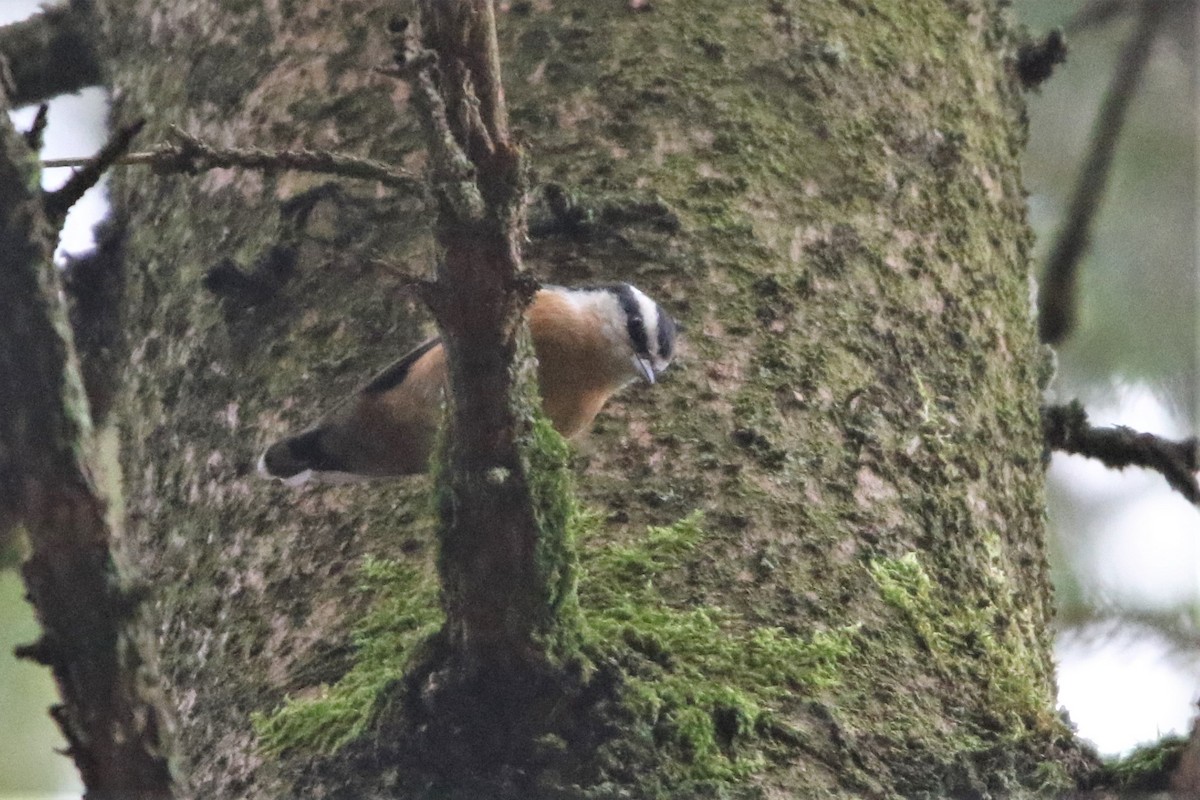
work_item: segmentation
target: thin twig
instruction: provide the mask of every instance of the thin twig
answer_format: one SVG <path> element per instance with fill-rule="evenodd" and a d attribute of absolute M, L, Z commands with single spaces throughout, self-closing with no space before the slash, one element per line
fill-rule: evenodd
<path fill-rule="evenodd" d="M 413 101 L 425 130 L 429 146 L 429 160 L 433 186 L 442 210 L 463 221 L 481 219 L 484 212 L 484 203 L 477 184 L 475 167 L 453 131 L 445 100 L 438 84 L 438 60 L 436 54 L 421 43 L 418 32 L 403 18 L 389 26 L 394 54 L 394 66 L 380 71 L 395 78 L 409 80 L 413 86 Z"/>
<path fill-rule="evenodd" d="M 424 183 L 411 173 L 393 168 L 379 161 L 323 150 L 291 150 L 273 151 L 256 148 L 216 148 L 173 126 L 170 136 L 177 143 L 161 145 L 153 150 L 129 154 L 116 161 L 123 165 L 149 165 L 156 173 L 165 174 L 181 172 L 190 174 L 214 168 L 239 168 L 268 171 L 294 170 L 376 181 L 409 194 L 421 194 L 424 190 Z M 77 166 L 87 162 L 83 159 L 56 159 L 41 162 L 44 168 Z"/>
<path fill-rule="evenodd" d="M 1044 273 L 1039 326 L 1042 340 L 1051 344 L 1063 341 L 1074 328 L 1077 269 L 1089 239 L 1091 226 L 1103 197 L 1110 172 L 1113 156 L 1131 100 L 1135 94 L 1161 24 L 1167 5 L 1161 2 L 1149 2 L 1141 5 L 1136 28 L 1120 54 L 1109 89 L 1092 129 L 1091 146 L 1074 189 L 1065 223 L 1055 242 Z"/>
<path fill-rule="evenodd" d="M 1074 34 L 1088 29 L 1102 26 L 1134 10 L 1135 4 L 1126 0 L 1092 0 L 1076 12 L 1064 26 L 1065 31 L 1069 34 Z"/>
<path fill-rule="evenodd" d="M 86 191 L 96 185 L 104 173 L 118 158 L 126 152 L 133 139 L 145 125 L 145 119 L 139 119 L 121 128 L 104 144 L 98 153 L 72 175 L 62 187 L 44 195 L 44 208 L 48 220 L 56 227 L 61 225 L 71 207 L 83 196 Z"/>
<path fill-rule="evenodd" d="M 1042 409 L 1043 433 L 1047 448 L 1096 459 L 1113 469 L 1137 466 L 1154 470 L 1162 474 L 1172 488 L 1196 505 L 1200 505 L 1200 486 L 1196 474 L 1200 469 L 1200 442 L 1194 437 L 1181 441 L 1170 440 L 1153 434 L 1140 433 L 1124 426 L 1098 428 L 1090 425 L 1085 411 L 1078 400 L 1066 405 L 1047 406 Z"/>
<path fill-rule="evenodd" d="M 91 157 L 69 157 L 54 159 L 45 159 L 40 162 L 43 169 L 75 168 L 84 166 L 91 161 Z M 152 163 L 159 154 L 152 152 L 137 152 L 124 155 L 114 162 L 114 166 L 142 165 Z"/>

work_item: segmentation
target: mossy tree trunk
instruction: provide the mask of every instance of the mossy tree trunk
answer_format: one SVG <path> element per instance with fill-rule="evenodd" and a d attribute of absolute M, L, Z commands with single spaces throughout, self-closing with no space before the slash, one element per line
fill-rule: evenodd
<path fill-rule="evenodd" d="M 633 281 L 685 323 L 682 353 L 660 386 L 633 388 L 608 408 L 575 459 L 583 505 L 579 605 L 586 639 L 574 709 L 587 719 L 550 724 L 512 769 L 472 775 L 421 770 L 446 754 L 414 752 L 427 686 L 402 679 L 438 622 L 427 480 L 293 491 L 255 480 L 252 462 L 265 442 L 303 425 L 421 337 L 426 318 L 380 259 L 426 268 L 433 256 L 430 208 L 374 185 L 307 174 L 216 170 L 188 178 L 127 169 L 113 183 L 113 200 L 126 225 L 129 366 L 117 410 L 128 519 L 121 552 L 152 586 L 163 683 L 175 709 L 175 762 L 188 791 L 214 797 L 418 795 L 448 781 L 466 796 L 583 796 L 585 790 L 680 797 L 728 786 L 743 795 L 1007 794 L 1065 787 L 1080 762 L 1055 711 L 1038 411 L 1039 355 L 1030 314 L 1027 228 L 1017 160 L 1025 129 L 1000 2 L 779 0 L 638 3 L 540 0 L 501 4 L 500 45 L 513 128 L 531 160 L 536 195 L 525 260 L 547 282 Z M 103 0 L 107 63 L 118 119 L 147 115 L 146 143 L 176 124 L 215 145 L 328 148 L 419 168 L 425 159 L 406 87 L 372 72 L 391 59 L 385 23 L 398 9 L 363 0 L 290 2 Z M 203 291 L 204 272 L 227 256 L 271 289 L 251 296 Z M 265 257 L 282 246 L 298 254 L 293 265 Z"/>

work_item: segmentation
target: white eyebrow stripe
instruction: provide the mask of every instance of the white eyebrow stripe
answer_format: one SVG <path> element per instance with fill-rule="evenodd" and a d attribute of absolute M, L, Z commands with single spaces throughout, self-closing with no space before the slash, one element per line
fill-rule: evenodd
<path fill-rule="evenodd" d="M 657 304 L 636 287 L 629 285 L 634 297 L 638 305 L 647 337 L 647 348 L 652 357 L 659 359 L 663 355 L 659 352 L 658 337 L 658 321 L 659 317 Z"/>

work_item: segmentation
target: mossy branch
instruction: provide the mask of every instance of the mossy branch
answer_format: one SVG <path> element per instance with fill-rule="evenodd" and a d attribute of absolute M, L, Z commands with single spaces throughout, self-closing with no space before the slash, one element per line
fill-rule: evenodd
<path fill-rule="evenodd" d="M 491 0 L 422 1 L 419 32 L 404 19 L 391 24 L 396 64 L 387 73 L 413 82 L 413 99 L 426 132 L 433 192 L 438 202 L 437 237 L 442 253 L 433 279 L 416 287 L 433 312 L 446 344 L 449 365 L 448 432 L 439 459 L 437 489 L 441 519 L 439 564 L 447 623 L 443 632 L 451 662 L 448 683 L 488 688 L 496 713 L 524 715 L 529 692 L 544 689 L 575 636 L 573 548 L 568 536 L 571 503 L 569 484 L 555 476 L 565 475 L 566 452 L 557 434 L 545 422 L 535 422 L 537 403 L 531 350 L 521 317 L 537 285 L 525 275 L 520 248 L 525 234 L 525 181 L 521 152 L 509 134 Z"/>
<path fill-rule="evenodd" d="M 1104 764 L 1093 779 L 1094 785 L 1086 787 L 1100 793 L 1106 790 L 1115 790 L 1121 796 L 1146 796 L 1155 792 L 1168 792 L 1182 787 L 1173 786 L 1172 778 L 1178 770 L 1189 740 L 1184 736 L 1168 735 L 1157 742 L 1139 747 L 1132 752 L 1120 758 L 1111 760 Z M 1194 796 L 1189 792 L 1180 792 L 1179 797 Z"/>
<path fill-rule="evenodd" d="M 90 798 L 166 798 L 172 795 L 170 772 L 160 749 L 161 711 L 145 697 L 138 677 L 143 653 L 130 623 L 138 601 L 122 583 L 112 556 L 105 499 L 96 491 L 87 454 L 92 444 L 92 424 L 63 297 L 61 276 L 53 264 L 54 229 L 46 217 L 35 156 L 9 122 L 4 94 L 0 91 L 0 249 L 5 263 L 0 275 L 0 395 L 0 528 L 22 527 L 28 538 L 31 555 L 22 566 L 23 580 L 44 632 L 38 641 L 20 650 L 20 655 L 51 667 L 63 701 L 52 713 L 61 728 Z"/>

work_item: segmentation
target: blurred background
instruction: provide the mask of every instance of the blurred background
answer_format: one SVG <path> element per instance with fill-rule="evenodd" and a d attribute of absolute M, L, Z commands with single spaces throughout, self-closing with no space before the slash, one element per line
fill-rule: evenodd
<path fill-rule="evenodd" d="M 1180 11 L 1163 29 L 1130 112 L 1109 185 L 1081 271 L 1079 323 L 1072 337 L 1058 349 L 1060 369 L 1047 398 L 1054 403 L 1082 399 L 1094 424 L 1119 424 L 1179 439 L 1200 431 L 1200 283 L 1197 272 L 1197 118 L 1196 12 L 1192 3 L 1179 3 Z M 1049 474 L 1053 569 L 1059 606 L 1058 656 L 1060 700 L 1080 732 L 1105 755 L 1117 755 L 1171 732 L 1186 733 L 1200 693 L 1200 512 L 1171 490 L 1159 475 L 1136 469 L 1114 472 L 1082 457 L 1055 455 Z M 1062 219 L 1095 116 L 1132 25 L 1127 17 L 1070 35 L 1071 57 L 1029 99 L 1030 133 L 1025 175 L 1040 264 Z M 0 798 L 78 797 L 82 787 L 69 760 L 53 752 L 65 744 L 45 710 L 57 699 L 48 670 L 12 656 L 14 646 L 33 641 L 39 634 L 15 570 L 0 572 Z M 105 122 L 104 94 L 95 89 L 52 102 L 43 158 L 89 155 L 103 143 Z M 1081 0 L 1015 0 L 1015 14 L 1036 33 L 1066 24 L 1086 3 Z M 92 246 L 91 227 L 105 209 L 103 183 L 72 210 L 60 249 L 77 253 Z M 36 12 L 38 0 L 0 0 L 0 25 Z M 44 183 L 50 189 L 65 181 L 68 170 L 48 170 Z M 14 113 L 19 128 L 30 126 L 34 108 Z"/>
<path fill-rule="evenodd" d="M 1197 248 L 1197 3 L 1176 3 L 1157 39 L 1117 149 L 1110 180 L 1080 272 L 1078 325 L 1058 351 L 1059 370 L 1046 399 L 1058 403 L 1082 399 L 1093 424 L 1123 424 L 1139 430 L 1182 439 L 1200 431 L 1200 307 Z M 1050 516 L 1059 630 L 1056 642 L 1060 698 L 1079 730 L 1105 754 L 1119 754 L 1171 732 L 1186 733 L 1200 693 L 1200 511 L 1170 489 L 1160 475 L 1137 468 L 1116 472 L 1083 457 L 1055 454 L 1050 472 Z M 1037 262 L 1042 263 L 1064 216 L 1095 117 L 1117 66 L 1119 52 L 1133 30 L 1131 13 L 1108 22 L 1068 32 L 1069 57 L 1029 100 L 1030 132 L 1024 167 L 1031 221 L 1038 236 Z M 1066 25 L 1081 10 L 1122 4 L 1060 0 L 1016 0 L 1015 13 L 1035 34 Z"/>

